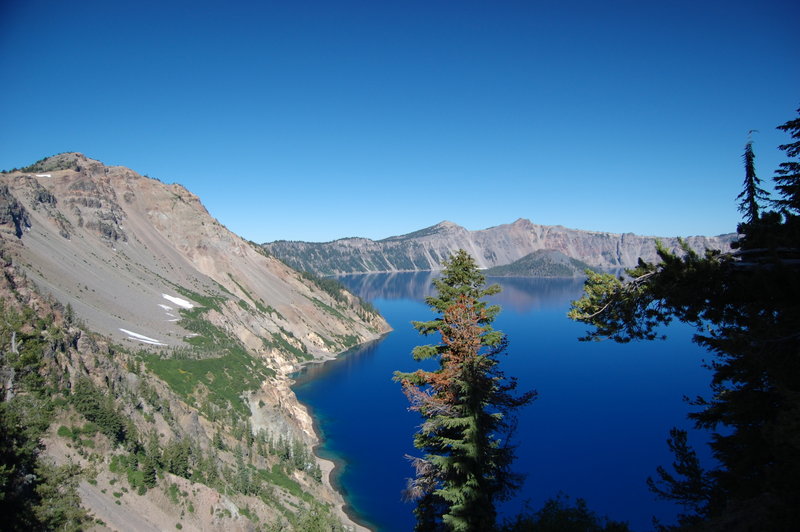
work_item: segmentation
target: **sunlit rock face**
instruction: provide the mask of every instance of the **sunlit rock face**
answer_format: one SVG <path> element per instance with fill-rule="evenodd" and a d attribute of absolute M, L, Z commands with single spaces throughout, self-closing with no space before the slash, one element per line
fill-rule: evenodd
<path fill-rule="evenodd" d="M 658 261 L 655 242 L 659 239 L 666 248 L 679 250 L 679 239 L 636 235 L 631 233 L 619 234 L 579 230 L 556 226 L 537 225 L 526 219 L 519 219 L 512 223 L 475 231 L 471 231 L 447 221 L 419 231 L 378 241 L 361 238 L 348 238 L 325 243 L 279 241 L 264 244 L 264 248 L 288 264 L 298 269 L 327 275 L 366 272 L 441 270 L 443 260 L 456 249 L 466 249 L 482 268 L 508 265 L 534 252 L 545 250 L 555 251 L 599 269 L 629 268 L 635 266 L 640 258 L 652 262 Z M 702 252 L 706 249 L 728 250 L 736 235 L 731 234 L 712 237 L 692 236 L 684 239 L 692 249 Z"/>

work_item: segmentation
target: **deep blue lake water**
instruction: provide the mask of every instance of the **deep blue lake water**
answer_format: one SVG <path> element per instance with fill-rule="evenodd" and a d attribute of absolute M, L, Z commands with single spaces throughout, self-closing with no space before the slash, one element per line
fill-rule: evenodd
<path fill-rule="evenodd" d="M 701 364 L 710 355 L 691 342 L 692 329 L 681 325 L 668 327 L 668 341 L 619 344 L 609 342 L 578 342 L 586 327 L 566 319 L 570 301 L 581 295 L 582 281 L 559 279 L 489 279 L 502 285 L 504 291 L 490 300 L 503 306 L 494 326 L 508 335 L 511 344 L 500 365 L 508 376 L 517 376 L 520 390 L 537 389 L 540 397 L 520 413 L 516 438 L 518 446 L 514 470 L 528 476 L 516 498 L 500 507 L 501 515 L 510 517 L 522 509 L 526 501 L 537 510 L 545 500 L 562 492 L 574 498 L 584 498 L 592 510 L 616 520 L 628 521 L 635 531 L 650 530 L 653 515 L 665 523 L 673 522 L 679 508 L 671 503 L 655 500 L 645 483 L 658 466 L 673 463 L 665 441 L 671 427 L 692 428 L 686 416 L 691 407 L 681 399 L 707 393 L 710 374 Z M 349 288 L 376 305 L 395 330 L 379 341 L 347 353 L 337 360 L 310 368 L 300 375 L 294 388 L 301 402 L 309 406 L 324 440 L 317 453 L 339 463 L 335 479 L 357 520 L 380 531 L 410 531 L 413 527 L 413 505 L 402 501 L 402 491 L 413 470 L 404 455 L 417 453 L 411 441 L 419 421 L 392 376 L 395 370 L 412 371 L 420 367 L 409 354 L 415 345 L 436 342 L 435 338 L 421 338 L 409 323 L 413 320 L 426 320 L 434 316 L 422 299 L 432 293 L 430 272 L 349 276 L 340 279 Z M 690 438 L 702 459 L 708 459 L 704 436 L 690 430 Z"/>

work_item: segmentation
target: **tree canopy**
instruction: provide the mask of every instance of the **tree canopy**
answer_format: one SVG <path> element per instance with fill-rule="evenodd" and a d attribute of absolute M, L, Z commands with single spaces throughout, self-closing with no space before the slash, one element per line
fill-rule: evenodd
<path fill-rule="evenodd" d="M 440 366 L 434 371 L 417 370 L 411 373 L 397 373 L 395 379 L 401 382 L 412 409 L 422 415 L 423 423 L 414 440 L 415 446 L 426 454 L 423 458 L 411 458 L 417 474 L 409 483 L 408 497 L 416 501 L 417 530 L 486 531 L 496 527 L 495 503 L 510 496 L 520 485 L 522 478 L 512 473 L 510 467 L 514 457 L 514 448 L 509 440 L 514 424 L 513 412 L 534 400 L 535 392 L 516 394 L 517 380 L 505 377 L 499 366 L 499 357 L 508 345 L 505 335 L 491 326 L 500 307 L 487 305 L 481 298 L 499 292 L 499 285 L 485 286 L 485 279 L 470 256 L 462 249 L 446 260 L 442 278 L 433 281 L 438 293 L 425 299 L 437 316 L 431 321 L 413 322 L 414 327 L 423 335 L 438 333 L 441 340 L 438 344 L 418 346 L 412 351 L 416 360 L 435 358 Z"/>
<path fill-rule="evenodd" d="M 673 430 L 668 441 L 676 457 L 672 472 L 661 466 L 649 484 L 656 494 L 683 504 L 686 512 L 679 520 L 679 527 L 709 530 L 787 530 L 800 521 L 800 358 L 800 186 L 800 167 L 795 159 L 781 165 L 775 177 L 778 200 L 768 203 L 780 210 L 763 212 L 766 200 L 756 181 L 751 143 L 745 148 L 745 189 L 740 197 L 745 218 L 738 228 L 740 236 L 732 251 L 708 250 L 701 256 L 683 245 L 683 253 L 674 254 L 659 246 L 660 264 L 641 263 L 620 278 L 607 274 L 589 274 L 583 298 L 574 302 L 569 317 L 592 326 L 584 340 L 608 338 L 620 342 L 661 337 L 660 326 L 676 319 L 696 326 L 695 341 L 713 352 L 711 394 L 690 401 L 698 409 L 689 415 L 698 429 L 712 430 L 711 450 L 718 465 L 705 470 L 687 443 L 685 431 Z M 800 139 L 800 119 L 778 127 Z M 792 159 L 800 156 L 800 141 L 780 146 Z"/>

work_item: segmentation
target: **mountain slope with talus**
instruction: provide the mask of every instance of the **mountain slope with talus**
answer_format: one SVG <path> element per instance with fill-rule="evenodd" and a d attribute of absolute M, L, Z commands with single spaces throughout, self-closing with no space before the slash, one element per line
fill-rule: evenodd
<path fill-rule="evenodd" d="M 311 501 L 329 504 L 346 523 L 340 496 L 325 478 L 310 480 L 309 473 L 322 464 L 309 451 L 318 442 L 310 416 L 291 391 L 291 374 L 304 363 L 327 360 L 353 346 L 379 338 L 390 328 L 371 306 L 326 281 L 296 272 L 256 245 L 233 234 L 207 213 L 198 198 L 178 184 L 167 185 L 123 167 L 108 166 L 74 152 L 47 158 L 25 169 L 0 174 L 0 242 L 8 282 L 3 301 L 22 300 L 33 313 L 51 314 L 74 341 L 48 357 L 39 371 L 52 375 L 56 393 L 72 398 L 78 382 L 89 381 L 133 427 L 131 433 L 140 435 L 124 444 L 143 453 L 147 434 L 155 434 L 155 447 L 166 453 L 170 445 L 185 445 L 188 467 L 180 468 L 160 454 L 154 459 L 163 474 L 188 492 L 218 501 L 220 512 L 209 517 L 187 516 L 183 506 L 156 496 L 110 512 L 117 501 L 91 484 L 80 483 L 85 506 L 113 527 L 135 514 L 154 529 L 174 528 L 174 515 L 186 516 L 188 525 L 209 529 L 248 529 L 260 520 L 290 526 L 295 514 L 313 510 Z M 57 462 L 75 459 L 67 444 L 51 433 L 47 451 Z M 107 455 L 91 458 L 106 462 L 120 449 L 97 435 L 91 446 L 106 447 Z M 69 408 L 57 415 L 79 423 L 82 412 Z M 21 373 L 8 368 L 8 391 Z"/>
<path fill-rule="evenodd" d="M 559 252 L 567 257 L 581 261 L 596 269 L 615 269 L 635 267 L 639 258 L 652 262 L 659 260 L 656 251 L 656 240 L 660 240 L 668 249 L 679 250 L 679 239 L 578 230 L 557 226 L 537 225 L 526 219 L 519 219 L 514 222 L 476 231 L 470 231 L 452 222 L 444 221 L 434 226 L 407 234 L 376 241 L 363 238 L 347 238 L 325 243 L 278 241 L 262 244 L 265 249 L 294 268 L 324 275 L 376 272 L 411 271 L 434 271 L 442 269 L 442 260 L 458 249 L 465 249 L 476 261 L 481 269 L 508 265 L 534 252 L 547 250 Z M 721 235 L 716 237 L 692 236 L 684 239 L 694 250 L 717 249 L 728 250 L 736 235 Z"/>

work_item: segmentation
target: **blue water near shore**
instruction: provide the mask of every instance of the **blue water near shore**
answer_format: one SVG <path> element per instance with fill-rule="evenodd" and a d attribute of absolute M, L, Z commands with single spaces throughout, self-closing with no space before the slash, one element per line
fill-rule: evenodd
<path fill-rule="evenodd" d="M 514 470 L 527 475 L 525 484 L 513 500 L 500 506 L 501 515 L 510 517 L 523 509 L 526 501 L 533 510 L 560 492 L 585 499 L 591 509 L 612 519 L 628 521 L 635 531 L 650 530 L 652 517 L 671 523 L 680 509 L 670 503 L 656 500 L 646 487 L 646 478 L 655 474 L 656 467 L 673 463 L 665 441 L 670 427 L 692 428 L 685 415 L 692 409 L 681 399 L 707 393 L 710 374 L 701 364 L 710 355 L 691 342 L 692 329 L 680 325 L 667 328 L 668 341 L 615 344 L 611 342 L 578 342 L 586 327 L 566 319 L 569 302 L 581 295 L 581 281 L 557 279 L 490 279 L 501 284 L 503 292 L 491 299 L 503 307 L 494 326 L 507 334 L 511 344 L 501 363 L 506 375 L 518 377 L 520 390 L 537 389 L 540 398 L 521 412 L 515 440 L 518 446 Z M 411 441 L 419 421 L 392 376 L 394 371 L 412 371 L 420 367 L 409 355 L 415 345 L 436 341 L 420 337 L 409 323 L 413 320 L 426 320 L 433 316 L 423 300 L 430 292 L 430 273 L 351 275 L 340 280 L 379 308 L 394 330 L 381 340 L 354 350 L 332 362 L 313 367 L 299 375 L 294 389 L 300 400 L 310 408 L 324 440 L 317 453 L 336 462 L 335 484 L 344 492 L 352 514 L 362 523 L 381 531 L 410 531 L 413 527 L 413 505 L 402 501 L 402 490 L 413 471 L 404 455 L 417 455 Z M 702 459 L 708 459 L 704 435 L 690 432 L 690 438 Z"/>

